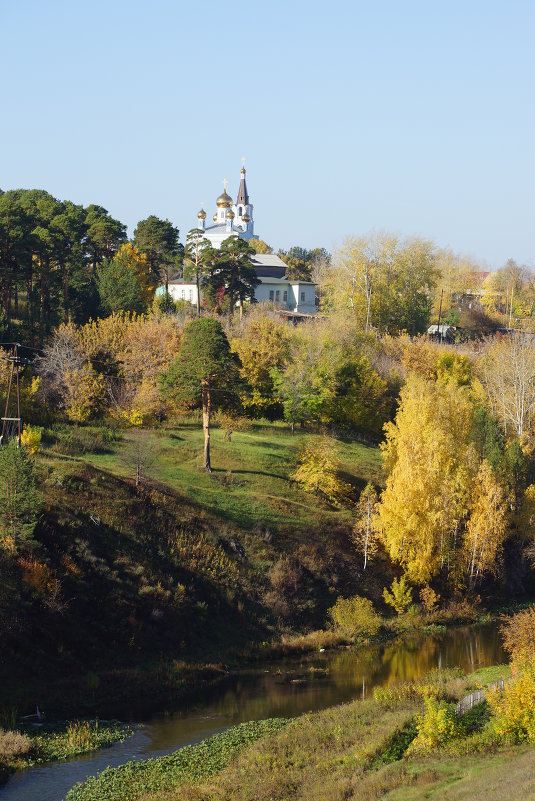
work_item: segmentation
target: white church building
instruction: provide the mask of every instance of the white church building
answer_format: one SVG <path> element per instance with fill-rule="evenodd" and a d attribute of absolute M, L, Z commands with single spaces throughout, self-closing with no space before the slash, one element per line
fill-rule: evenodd
<path fill-rule="evenodd" d="M 255 301 L 269 304 L 291 316 L 316 314 L 316 295 L 314 282 L 287 279 L 286 274 L 287 266 L 279 256 L 272 254 L 257 254 L 251 259 L 260 283 L 255 290 Z M 206 225 L 207 214 L 202 207 L 198 214 L 198 227 L 204 232 L 204 236 L 216 248 L 220 248 L 223 241 L 231 236 L 237 236 L 248 241 L 254 238 L 253 206 L 250 201 L 246 183 L 246 169 L 242 164 L 240 182 L 235 204 L 227 192 L 225 180 L 223 192 L 216 200 L 216 212 L 213 216 L 213 224 Z M 179 279 L 169 280 L 169 293 L 174 300 L 182 300 L 197 305 L 197 288 L 195 283 Z"/>

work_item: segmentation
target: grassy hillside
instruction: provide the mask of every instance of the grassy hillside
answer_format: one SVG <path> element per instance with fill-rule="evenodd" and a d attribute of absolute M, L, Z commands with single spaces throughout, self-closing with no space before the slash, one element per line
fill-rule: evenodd
<path fill-rule="evenodd" d="M 209 476 L 200 469 L 202 433 L 197 425 L 188 423 L 167 431 L 131 431 L 120 437 L 98 429 L 60 427 L 46 433 L 36 466 L 46 504 L 35 533 L 37 544 L 31 556 L 3 556 L 2 573 L 7 578 L 0 592 L 0 622 L 4 633 L 0 669 L 0 704 L 11 702 L 23 679 L 26 690 L 20 703 L 35 704 L 44 694 L 59 704 L 70 695 L 90 707 L 95 702 L 135 697 L 160 692 L 168 699 L 196 680 L 200 671 L 207 679 L 217 675 L 217 667 L 195 667 L 234 658 L 252 643 L 272 639 L 281 625 L 302 630 L 324 624 L 326 610 L 337 593 L 355 591 L 360 575 L 349 541 L 350 513 L 330 507 L 289 482 L 298 450 L 306 435 L 300 432 L 293 437 L 281 426 L 268 425 L 233 434 L 230 444 L 219 429 L 213 432 L 213 473 Z M 378 450 L 349 442 L 339 445 L 344 477 L 358 489 L 369 479 L 380 481 L 380 460 Z M 136 489 L 128 456 L 134 443 L 142 441 L 153 457 L 148 481 Z M 282 620 L 278 604 L 287 592 L 286 615 Z"/>
<path fill-rule="evenodd" d="M 301 533 L 317 523 L 334 524 L 347 517 L 343 513 L 326 508 L 319 500 L 305 494 L 289 482 L 289 476 L 295 468 L 298 451 L 310 434 L 301 431 L 291 435 L 286 426 L 279 424 L 255 425 L 251 431 L 234 432 L 229 443 L 223 430 L 215 428 L 211 438 L 213 474 L 209 475 L 201 470 L 202 460 L 203 436 L 199 425 L 191 423 L 169 431 L 127 432 L 124 441 L 108 454 L 88 456 L 92 464 L 115 474 L 126 475 L 129 467 L 120 459 L 130 441 L 146 441 L 156 457 L 148 472 L 152 477 L 219 518 L 243 529 L 248 529 L 259 524 L 278 531 L 286 528 Z M 380 450 L 354 442 L 339 442 L 338 450 L 343 478 L 354 486 L 357 495 L 367 481 L 382 482 Z"/>

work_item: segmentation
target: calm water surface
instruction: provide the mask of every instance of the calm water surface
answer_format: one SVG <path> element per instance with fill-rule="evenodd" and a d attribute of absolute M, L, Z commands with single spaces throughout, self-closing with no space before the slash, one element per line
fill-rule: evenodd
<path fill-rule="evenodd" d="M 316 654 L 302 658 L 255 665 L 254 669 L 238 673 L 208 692 L 201 702 L 146 721 L 126 742 L 85 757 L 31 769 L 15 775 L 0 790 L 0 801 L 61 801 L 72 786 L 110 765 L 117 766 L 131 759 L 139 759 L 166 754 L 184 745 L 195 742 L 240 722 L 271 717 L 292 717 L 354 699 L 368 697 L 375 686 L 384 686 L 397 681 L 418 678 L 434 668 L 460 667 L 469 672 L 479 668 L 507 661 L 495 623 L 454 629 L 441 635 L 419 635 L 400 643 Z"/>

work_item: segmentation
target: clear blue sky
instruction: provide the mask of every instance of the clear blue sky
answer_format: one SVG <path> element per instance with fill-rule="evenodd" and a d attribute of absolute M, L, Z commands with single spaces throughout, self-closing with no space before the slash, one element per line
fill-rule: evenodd
<path fill-rule="evenodd" d="M 0 188 L 38 187 L 83 204 L 98 202 L 133 229 L 137 221 L 151 213 L 173 220 L 183 235 L 194 225 L 201 200 L 211 219 L 222 178 L 229 178 L 231 195 L 237 191 L 241 155 L 245 155 L 257 233 L 277 248 L 293 245 L 333 247 L 347 235 L 384 229 L 404 235 L 418 234 L 499 267 L 509 256 L 535 266 L 535 58 L 534 53 L 535 5 L 534 1 L 381 0 L 330 3 L 294 0 L 186 3 L 173 0 L 92 0 L 91 4 L 69 0 L 0 0 Z"/>

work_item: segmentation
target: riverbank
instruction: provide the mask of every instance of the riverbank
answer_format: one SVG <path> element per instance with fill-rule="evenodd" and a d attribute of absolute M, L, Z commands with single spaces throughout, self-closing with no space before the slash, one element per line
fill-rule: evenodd
<path fill-rule="evenodd" d="M 467 625 L 486 624 L 501 618 L 503 610 L 486 611 L 464 602 L 430 614 L 408 614 L 384 619 L 378 635 L 357 643 L 331 629 L 314 631 L 303 634 L 285 634 L 276 640 L 254 643 L 232 655 L 228 653 L 226 662 L 205 664 L 171 660 L 155 665 L 126 669 L 119 668 L 105 671 L 74 676 L 54 682 L 24 684 L 12 687 L 9 694 L 12 709 L 25 710 L 37 706 L 46 711 L 49 720 L 67 717 L 85 717 L 97 715 L 132 720 L 144 719 L 160 711 L 169 710 L 190 702 L 213 690 L 232 675 L 264 662 L 298 658 L 321 652 L 385 644 L 393 645 L 421 635 L 440 635 Z M 506 608 L 507 614 L 513 614 L 521 605 Z"/>
<path fill-rule="evenodd" d="M 52 724 L 41 724 L 21 723 L 13 719 L 9 728 L 0 728 L 0 783 L 7 781 L 10 774 L 18 770 L 22 770 L 46 763 L 65 760 L 102 749 L 123 741 L 133 733 L 131 728 L 117 721 L 81 720 L 68 721 Z"/>
<path fill-rule="evenodd" d="M 89 757 L 31 769 L 16 774 L 0 792 L 0 801 L 63 801 L 68 790 L 88 776 L 95 776 L 110 766 L 118 767 L 131 760 L 145 760 L 149 757 L 158 758 L 190 744 L 199 742 L 239 723 L 272 718 L 298 718 L 302 715 L 349 703 L 356 699 L 370 700 L 376 688 L 391 688 L 400 682 L 422 680 L 425 675 L 439 667 L 461 669 L 470 674 L 479 667 L 499 664 L 506 660 L 497 626 L 491 624 L 456 628 L 436 634 L 414 635 L 365 646 L 317 651 L 295 657 L 256 663 L 243 670 L 235 670 L 222 680 L 206 685 L 193 702 L 182 702 L 176 707 L 168 706 L 163 714 L 156 709 L 144 719 L 142 727 L 123 743 Z"/>
<path fill-rule="evenodd" d="M 463 783 L 469 763 L 463 756 L 466 752 L 478 753 L 478 760 L 496 764 L 506 756 L 511 759 L 525 756 L 527 749 L 511 748 L 486 731 L 488 717 L 483 704 L 459 721 L 456 734 L 440 749 L 415 748 L 419 716 L 423 715 L 427 697 L 437 704 L 451 705 L 469 692 L 508 674 L 508 668 L 504 666 L 485 669 L 466 676 L 458 670 L 435 670 L 418 681 L 399 683 L 389 688 L 377 689 L 373 698 L 337 706 L 288 721 L 266 721 L 265 727 L 255 724 L 253 736 L 244 736 L 253 724 L 245 724 L 164 758 L 128 764 L 114 770 L 108 770 L 71 790 L 66 801 L 178 801 L 219 801 L 231 797 L 237 801 L 262 801 L 292 798 L 305 801 L 342 798 L 363 799 L 386 798 L 394 789 L 409 793 L 398 797 L 413 798 L 412 791 L 433 790 L 451 777 L 454 766 L 462 770 L 454 779 Z M 427 767 L 431 759 L 435 768 L 430 772 Z"/>

